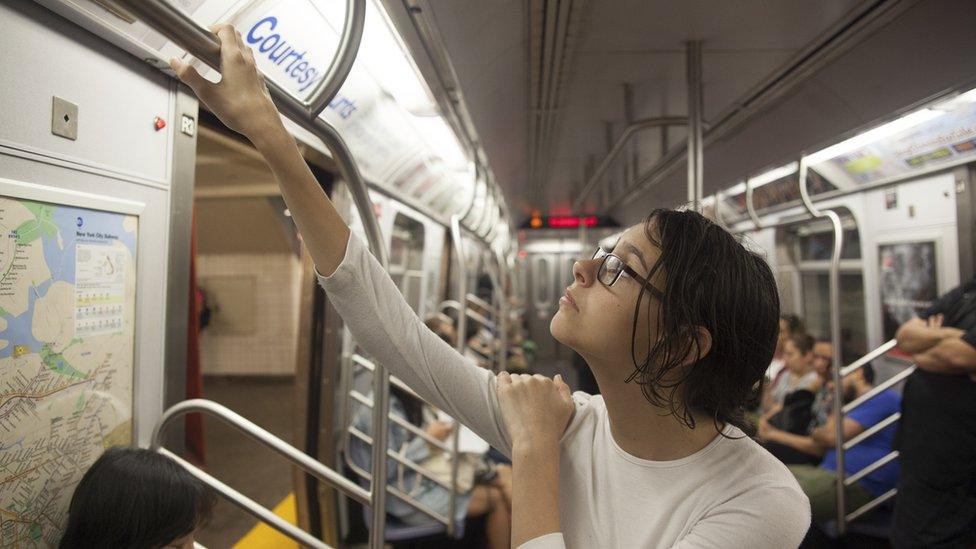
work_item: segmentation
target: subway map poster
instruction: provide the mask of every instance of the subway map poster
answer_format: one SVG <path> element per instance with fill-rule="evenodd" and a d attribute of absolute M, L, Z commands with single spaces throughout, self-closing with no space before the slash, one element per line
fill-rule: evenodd
<path fill-rule="evenodd" d="M 132 426 L 138 216 L 9 197 L 0 193 L 0 547 L 54 547 L 60 539 L 73 489 L 90 464 L 109 446 L 132 443 Z"/>

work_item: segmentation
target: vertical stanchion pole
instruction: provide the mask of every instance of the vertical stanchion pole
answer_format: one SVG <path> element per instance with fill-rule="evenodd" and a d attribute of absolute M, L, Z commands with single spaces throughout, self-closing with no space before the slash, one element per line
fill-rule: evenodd
<path fill-rule="evenodd" d="M 458 263 L 458 288 L 459 298 L 456 349 L 463 357 L 466 350 L 466 343 L 467 287 L 467 268 L 459 217 L 455 214 L 451 219 L 451 231 L 454 248 Z M 452 450 L 453 454 L 451 474 L 451 491 L 449 495 L 449 523 L 447 527 L 447 535 L 453 535 L 455 531 L 457 500 L 457 487 L 460 455 L 459 451 L 460 425 L 455 419 Z"/>
<path fill-rule="evenodd" d="M 807 167 L 805 159 L 801 156 L 799 160 L 797 173 L 801 200 L 808 212 L 815 218 L 828 219 L 831 223 L 834 239 L 828 277 L 829 281 L 830 332 L 833 349 L 833 367 L 832 371 L 834 408 L 836 416 L 835 429 L 836 477 L 837 532 L 840 537 L 846 533 L 846 513 L 845 474 L 843 394 L 841 369 L 842 361 L 840 345 L 841 338 L 840 317 L 840 290 L 839 275 L 841 254 L 843 245 L 843 231 L 839 215 L 831 210 L 820 211 L 814 206 L 810 197 L 806 181 Z"/>
<path fill-rule="evenodd" d="M 686 79 L 688 91 L 688 105 L 687 170 L 688 200 L 692 208 L 696 211 L 701 211 L 701 202 L 703 191 L 703 154 L 702 131 L 702 54 L 700 41 L 688 41 L 686 47 Z"/>

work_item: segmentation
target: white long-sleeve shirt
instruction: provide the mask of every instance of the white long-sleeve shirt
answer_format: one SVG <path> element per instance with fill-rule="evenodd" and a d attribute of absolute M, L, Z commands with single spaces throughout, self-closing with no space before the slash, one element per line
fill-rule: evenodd
<path fill-rule="evenodd" d="M 536 549 L 607 547 L 634 548 L 719 548 L 780 549 L 798 546 L 810 524 L 810 504 L 787 468 L 735 427 L 728 427 L 703 449 L 688 457 L 671 461 L 650 461 L 631 456 L 618 446 L 611 435 L 608 413 L 602 397 L 576 392 L 576 415 L 560 442 L 559 509 L 561 532 L 533 539 L 521 547 Z M 428 329 L 402 297 L 392 280 L 354 234 L 336 271 L 330 277 L 320 277 L 320 283 L 361 347 L 428 401 L 459 420 L 508 456 L 512 448 L 503 424 L 493 374 L 470 363 Z"/>

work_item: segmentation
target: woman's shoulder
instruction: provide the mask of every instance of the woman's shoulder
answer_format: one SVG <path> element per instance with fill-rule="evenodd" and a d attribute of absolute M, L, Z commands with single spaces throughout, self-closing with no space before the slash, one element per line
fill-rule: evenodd
<path fill-rule="evenodd" d="M 802 491 L 794 476 L 787 467 L 752 438 L 736 427 L 728 427 L 724 433 L 727 438 L 721 446 L 725 451 L 720 452 L 722 465 L 728 473 L 727 478 L 741 485 L 756 487 L 778 487 L 802 495 Z"/>

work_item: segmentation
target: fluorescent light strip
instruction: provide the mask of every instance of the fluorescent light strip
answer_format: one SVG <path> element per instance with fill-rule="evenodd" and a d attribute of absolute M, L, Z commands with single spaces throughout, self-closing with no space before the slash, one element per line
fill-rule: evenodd
<path fill-rule="evenodd" d="M 893 121 L 857 135 L 851 138 L 816 152 L 806 157 L 808 165 L 818 164 L 848 153 L 885 138 L 907 130 L 918 125 L 942 116 L 946 111 L 926 108 L 909 114 Z"/>
<path fill-rule="evenodd" d="M 770 170 L 748 180 L 750 185 L 754 188 L 756 188 L 796 173 L 798 166 L 798 162 L 793 162 L 787 165 Z"/>

